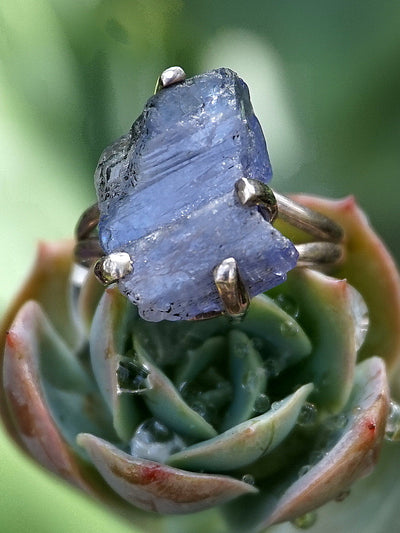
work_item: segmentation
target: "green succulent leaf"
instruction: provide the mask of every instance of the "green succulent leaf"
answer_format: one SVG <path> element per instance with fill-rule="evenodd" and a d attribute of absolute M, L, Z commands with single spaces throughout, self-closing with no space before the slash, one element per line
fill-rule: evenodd
<path fill-rule="evenodd" d="M 167 461 L 169 465 L 196 471 L 202 470 L 214 472 L 231 471 L 250 464 L 271 451 L 280 444 L 293 428 L 303 404 L 313 389 L 312 383 L 303 386 L 290 396 L 272 406 L 270 411 L 264 414 L 246 421 L 207 441 L 188 447 L 182 451 L 171 455 Z"/>
<path fill-rule="evenodd" d="M 29 276 L 19 292 L 7 314 L 2 320 L 2 326 L 8 327 L 18 311 L 26 301 L 31 300 L 38 302 L 46 314 L 51 318 L 53 326 L 60 336 L 69 346 L 76 348 L 82 339 L 71 319 L 71 311 L 69 295 L 70 289 L 71 260 L 72 256 L 72 243 L 67 240 L 55 243 L 40 243 L 37 250 L 37 254 Z"/>
<path fill-rule="evenodd" d="M 325 457 L 289 488 L 284 494 L 265 525 L 292 519 L 318 507 L 339 495 L 350 487 L 355 480 L 370 473 L 377 459 L 379 449 L 383 438 L 389 406 L 389 392 L 384 363 L 380 358 L 375 357 L 358 364 L 354 386 L 350 399 L 344 410 L 348 422 L 334 437 L 335 442 Z"/>
<path fill-rule="evenodd" d="M 11 412 L 19 436 L 25 448 L 41 465 L 89 493 L 95 492 L 86 476 L 86 469 L 76 455 L 77 449 L 74 430 L 76 427 L 87 428 L 102 434 L 108 439 L 112 436 L 103 429 L 108 426 L 100 411 L 96 416 L 98 424 L 90 418 L 91 410 L 101 405 L 101 401 L 96 406 L 96 394 L 93 385 L 85 376 L 80 366 L 68 348 L 59 337 L 36 302 L 29 301 L 19 311 L 8 332 L 4 360 L 4 388 L 8 406 Z"/>
<path fill-rule="evenodd" d="M 382 442 L 389 409 L 389 395 L 384 362 L 378 357 L 363 359 L 374 350 L 392 364 L 397 354 L 400 300 L 397 274 L 381 244 L 350 200 L 335 203 L 306 198 L 303 202 L 337 220 L 345 227 L 345 261 L 334 273 L 347 278 L 362 292 L 362 296 L 346 282 L 309 269 L 294 269 L 282 285 L 253 299 L 243 322 L 231 322 L 224 317 L 203 321 L 149 323 L 139 318 L 135 307 L 114 288 L 102 289 L 90 271 L 81 288 L 73 284 L 72 319 L 68 318 L 72 300 L 68 288 L 71 245 L 42 245 L 34 271 L 3 323 L 8 331 L 3 366 L 2 415 L 14 439 L 43 466 L 91 494 L 97 495 L 146 529 L 150 523 L 152 531 L 175 531 L 175 525 L 189 522 L 149 513 L 176 514 L 204 511 L 204 516 L 218 517 L 215 530 L 254 533 L 286 520 L 293 520 L 346 493 L 350 486 L 374 467 Z M 371 327 L 366 334 L 364 295 L 369 308 Z M 370 262 L 362 272 L 362 265 L 370 255 Z M 387 313 L 380 313 L 385 300 Z M 357 352 L 362 362 L 356 367 Z M 381 280 L 373 288 L 375 276 Z"/>
<path fill-rule="evenodd" d="M 249 338 L 243 332 L 236 330 L 232 330 L 229 334 L 229 346 L 230 354 L 229 358 L 230 372 L 234 389 L 233 399 L 223 421 L 221 430 L 224 431 L 252 417 L 254 413 L 256 402 L 260 395 L 265 393 L 267 379 L 266 370 L 260 355 L 253 345 Z"/>
<path fill-rule="evenodd" d="M 327 428 L 320 427 L 320 432 L 328 432 L 329 437 L 319 461 L 305 469 L 307 455 L 291 464 L 289 469 L 283 471 L 260 484 L 260 493 L 250 499 L 245 497 L 232 505 L 227 505 L 226 514 L 234 532 L 242 532 L 244 527 L 248 532 L 259 531 L 260 527 L 267 527 L 273 524 L 296 518 L 320 506 L 346 491 L 356 479 L 368 474 L 376 462 L 384 434 L 389 402 L 389 393 L 384 362 L 379 358 L 375 357 L 360 363 L 356 370 L 354 387 L 344 410 L 345 422 L 338 427 L 335 420 L 327 421 Z M 247 509 L 243 516 L 243 508 Z M 304 471 L 299 476 L 298 471 Z"/>
<path fill-rule="evenodd" d="M 332 413 L 339 412 L 347 401 L 351 391 L 357 354 L 356 345 L 356 328 L 353 309 L 353 292 L 345 280 L 339 280 L 310 269 L 297 269 L 289 273 L 286 283 L 275 290 L 273 294 L 284 294 L 293 297 L 299 306 L 299 314 L 298 319 L 310 337 L 313 346 L 312 353 L 308 359 L 302 363 L 301 367 L 296 369 L 292 378 L 297 383 L 312 381 L 317 385 L 310 399 L 320 408 Z M 289 377 L 283 376 L 288 381 Z"/>
<path fill-rule="evenodd" d="M 89 434 L 80 434 L 77 442 L 86 449 L 96 467 L 107 482 L 119 495 L 130 503 L 142 509 L 164 513 L 181 513 L 196 512 L 226 502 L 243 494 L 256 493 L 257 489 L 249 484 L 230 477 L 205 474 L 198 474 L 176 469 L 153 461 L 135 458 L 123 452 L 104 440 Z"/>
<path fill-rule="evenodd" d="M 381 452 L 378 465 L 372 474 L 358 481 L 351 490 L 341 493 L 340 502 L 332 501 L 317 510 L 317 524 L 312 528 L 313 533 L 336 533 L 340 531 L 346 532 L 350 526 L 354 531 L 366 533 L 374 533 L 392 531 L 396 531 L 398 527 L 398 516 L 397 512 L 400 495 L 400 490 L 398 480 L 398 469 L 395 465 L 400 464 L 400 447 L 391 443 L 385 443 Z M 293 527 L 281 525 L 278 533 L 293 533 Z"/>
<path fill-rule="evenodd" d="M 200 414 L 195 411 L 187 404 L 170 379 L 148 359 L 145 352 L 138 342 L 134 342 L 134 346 L 137 358 L 139 362 L 148 372 L 146 387 L 141 394 L 148 408 L 158 420 L 177 433 L 190 439 L 196 440 L 203 440 L 211 438 L 217 435 L 216 431 Z"/>
<path fill-rule="evenodd" d="M 346 254 L 343 262 L 334 270 L 333 275 L 340 278 L 344 278 L 362 294 L 369 311 L 370 324 L 366 338 L 359 355 L 360 360 L 376 355 L 380 356 L 385 360 L 389 370 L 396 367 L 400 350 L 400 336 L 392 333 L 400 330 L 400 281 L 395 262 L 379 237 L 372 228 L 367 217 L 357 205 L 354 197 L 349 197 L 339 200 L 331 200 L 314 196 L 300 195 L 295 195 L 294 199 L 302 204 L 323 214 L 337 221 L 343 228 L 345 232 L 345 246 Z M 293 227 L 278 220 L 278 228 L 294 242 L 304 242 L 308 238 Z"/>
<path fill-rule="evenodd" d="M 238 328 L 252 338 L 257 338 L 263 340 L 269 345 L 270 357 L 279 364 L 279 372 L 301 361 L 311 353 L 312 347 L 311 342 L 307 335 L 296 320 L 286 312 L 269 297 L 263 294 L 253 298 L 247 314 L 245 318 Z"/>
<path fill-rule="evenodd" d="M 31 362 L 36 368 L 37 387 L 42 390 L 49 411 L 61 433 L 68 443 L 76 452 L 81 453 L 80 448 L 76 444 L 76 430 L 80 428 L 92 431 L 111 440 L 115 439 L 110 417 L 94 382 L 89 376 L 73 353 L 58 335 L 38 305 L 34 302 L 28 302 L 21 310 L 16 319 L 17 323 L 21 324 L 26 320 L 24 338 L 29 337 Z"/>
<path fill-rule="evenodd" d="M 307 335 L 295 319 L 266 295 L 260 295 L 252 299 L 250 307 L 246 316 L 240 324 L 235 325 L 235 329 L 242 331 L 252 339 L 257 339 L 270 359 L 279 364 L 280 371 L 299 362 L 308 356 L 311 352 L 311 343 Z M 173 364 L 179 361 L 183 353 L 190 349 L 201 346 L 206 340 L 216 336 L 226 335 L 232 327 L 224 316 L 210 320 L 187 322 L 163 323 L 140 323 L 140 327 L 135 328 L 134 336 L 148 354 L 152 354 L 152 359 L 155 364 L 160 365 L 167 363 Z"/>
<path fill-rule="evenodd" d="M 217 358 L 226 351 L 226 339 L 222 336 L 216 336 L 206 340 L 199 348 L 190 350 L 187 351 L 187 355 L 184 361 L 178 369 L 176 377 L 174 381 L 178 389 L 187 383 L 192 381 Z"/>
<path fill-rule="evenodd" d="M 119 437 L 124 441 L 129 441 L 140 419 L 135 401 L 131 395 L 119 394 L 117 372 L 125 351 L 127 340 L 130 336 L 130 328 L 136 315 L 135 310 L 123 296 L 115 289 L 107 289 L 104 294 L 97 308 L 93 321 L 90 337 L 90 352 L 92 368 L 98 385 L 113 417 L 113 425 Z"/>

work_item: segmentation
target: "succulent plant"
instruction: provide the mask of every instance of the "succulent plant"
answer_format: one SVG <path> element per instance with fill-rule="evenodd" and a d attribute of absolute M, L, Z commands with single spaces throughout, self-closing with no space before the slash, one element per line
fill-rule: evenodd
<path fill-rule="evenodd" d="M 80 287 L 72 277 L 72 243 L 41 244 L 34 269 L 4 320 L 1 339 L 5 346 L 0 404 L 3 422 L 17 444 L 44 467 L 108 505 L 147 531 L 166 531 L 180 513 L 211 531 L 258 531 L 283 521 L 293 521 L 300 527 L 308 527 L 315 521 L 312 511 L 333 499 L 344 499 L 353 483 L 374 468 L 386 430 L 389 439 L 397 438 L 396 405 L 391 403 L 388 379 L 395 373 L 400 351 L 400 302 L 398 274 L 392 259 L 352 199 L 337 201 L 301 196 L 297 201 L 338 221 L 345 230 L 345 260 L 329 274 L 299 267 L 290 272 L 285 283 L 254 299 L 243 322 L 230 322 L 224 317 L 203 321 L 149 323 L 139 318 L 135 307 L 114 288 L 102 289 L 90 270 Z M 296 243 L 306 241 L 306 236 L 279 221 L 279 229 Z"/>

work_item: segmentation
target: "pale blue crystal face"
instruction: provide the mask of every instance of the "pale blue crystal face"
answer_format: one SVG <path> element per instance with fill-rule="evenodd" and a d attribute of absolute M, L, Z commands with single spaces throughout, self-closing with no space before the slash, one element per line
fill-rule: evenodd
<path fill-rule="evenodd" d="M 287 272 L 296 265 L 297 253 L 292 243 L 271 226 L 255 207 L 243 207 L 236 196 L 234 185 L 239 178 L 246 177 L 268 182 L 272 174 L 264 137 L 251 105 L 247 85 L 230 69 L 218 69 L 164 89 L 150 99 L 129 133 L 104 151 L 100 159 L 95 178 L 100 211 L 99 238 L 105 253 L 125 251 L 132 257 L 133 271 L 119 282 L 119 289 L 137 306 L 142 317 L 150 321 L 190 319 L 200 314 L 221 311 L 222 305 L 213 280 L 213 269 L 226 258 L 235 257 L 244 284 L 252 297 L 286 280 Z"/>

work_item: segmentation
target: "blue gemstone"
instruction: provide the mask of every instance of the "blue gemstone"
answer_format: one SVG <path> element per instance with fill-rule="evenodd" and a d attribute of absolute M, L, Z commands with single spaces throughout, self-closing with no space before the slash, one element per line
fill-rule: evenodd
<path fill-rule="evenodd" d="M 119 282 L 119 289 L 137 306 L 142 317 L 150 321 L 190 319 L 200 314 L 223 310 L 213 279 L 213 269 L 227 257 L 236 259 L 242 279 L 251 296 L 261 293 L 285 280 L 287 272 L 296 265 L 297 253 L 293 245 L 267 222 L 256 207 L 243 207 L 235 194 L 234 184 L 241 176 L 269 182 L 272 173 L 265 142 L 260 125 L 252 110 L 247 85 L 230 69 L 218 69 L 164 89 L 149 99 L 142 114 L 134 123 L 129 133 L 105 150 L 100 159 L 95 178 L 100 211 L 99 239 L 106 254 L 117 251 L 127 251 L 133 260 L 133 271 Z"/>

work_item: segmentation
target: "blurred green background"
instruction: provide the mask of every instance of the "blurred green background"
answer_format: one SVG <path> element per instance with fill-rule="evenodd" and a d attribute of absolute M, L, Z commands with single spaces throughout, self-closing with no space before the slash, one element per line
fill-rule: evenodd
<path fill-rule="evenodd" d="M 0 7 L 0 241 L 0 314 L 5 308 L 33 261 L 37 241 L 70 237 L 79 214 L 94 201 L 92 175 L 99 155 L 105 146 L 128 129 L 151 94 L 158 74 L 169 65 L 180 64 L 190 75 L 223 65 L 236 70 L 249 84 L 254 106 L 266 136 L 274 171 L 273 186 L 280 191 L 306 192 L 338 197 L 353 193 L 368 213 L 373 224 L 386 241 L 398 261 L 400 256 L 398 211 L 400 152 L 400 5 L 399 1 L 358 1 L 338 0 L 334 2 L 275 0 L 186 1 L 176 0 L 2 0 Z M 0 437 L 0 532 L 81 533 L 129 532 L 133 529 L 42 472 L 14 450 L 3 432 Z"/>

